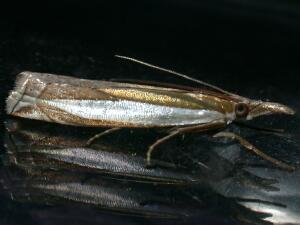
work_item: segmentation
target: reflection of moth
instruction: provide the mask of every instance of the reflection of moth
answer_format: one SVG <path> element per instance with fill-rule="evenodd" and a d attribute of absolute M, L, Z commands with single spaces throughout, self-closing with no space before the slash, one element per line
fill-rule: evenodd
<path fill-rule="evenodd" d="M 151 153 L 156 146 L 177 135 L 188 132 L 201 132 L 224 127 L 233 121 L 242 119 L 249 120 L 258 116 L 277 113 L 294 114 L 293 110 L 286 106 L 276 103 L 253 100 L 233 94 L 216 87 L 175 72 L 145 63 L 128 57 L 118 56 L 126 59 L 169 72 L 211 87 L 214 91 L 177 86 L 171 87 L 148 85 L 80 79 L 71 77 L 29 72 L 24 72 L 18 75 L 15 88 L 7 99 L 7 113 L 16 116 L 71 125 L 82 126 L 109 127 L 113 129 L 106 131 L 108 133 L 124 127 L 135 128 L 171 127 L 170 133 L 150 146 L 147 155 L 147 162 L 150 163 Z M 242 138 L 230 132 L 219 132 L 214 137 L 227 137 L 236 139 L 247 148 L 255 152 L 265 159 L 271 161 L 280 167 L 291 170 L 293 168 L 264 154 Z"/>

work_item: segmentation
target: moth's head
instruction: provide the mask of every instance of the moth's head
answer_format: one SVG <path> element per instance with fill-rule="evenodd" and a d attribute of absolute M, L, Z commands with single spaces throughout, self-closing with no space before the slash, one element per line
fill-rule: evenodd
<path fill-rule="evenodd" d="M 250 120 L 256 117 L 263 116 L 263 115 L 282 114 L 292 115 L 295 114 L 295 111 L 287 106 L 283 105 L 283 104 L 271 102 L 263 101 L 258 101 L 254 100 L 246 99 L 243 98 L 242 100 L 235 103 L 234 108 L 235 118 L 237 119 L 246 120 Z"/>

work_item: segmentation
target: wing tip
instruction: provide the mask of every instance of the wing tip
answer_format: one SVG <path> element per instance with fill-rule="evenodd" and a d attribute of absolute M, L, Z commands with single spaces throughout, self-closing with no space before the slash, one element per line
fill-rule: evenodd
<path fill-rule="evenodd" d="M 15 83 L 14 84 L 14 88 L 10 91 L 8 96 L 6 99 L 6 105 L 5 110 L 7 114 L 13 114 L 14 110 L 18 104 L 22 99 L 23 95 L 26 90 L 26 88 L 28 81 L 33 74 L 34 73 L 27 71 L 26 71 L 19 73 L 16 77 Z"/>

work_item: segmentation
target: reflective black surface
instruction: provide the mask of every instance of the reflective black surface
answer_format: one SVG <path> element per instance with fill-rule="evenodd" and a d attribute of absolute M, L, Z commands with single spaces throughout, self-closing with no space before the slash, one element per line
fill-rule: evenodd
<path fill-rule="evenodd" d="M 184 141 L 176 146 L 171 142 L 165 150 L 173 152 L 160 153 L 162 161 L 157 161 L 157 168 L 148 169 L 144 167 L 143 151 L 132 146 L 144 146 L 132 140 L 128 147 L 123 143 L 124 139 L 136 139 L 136 133 L 125 132 L 113 137 L 104 138 L 90 147 L 84 147 L 91 129 L 74 128 L 63 135 L 60 131 L 69 127 L 25 120 L 5 120 L 6 130 L 4 143 L 6 150 L 2 156 L 1 185 L 4 199 L 8 198 L 10 202 L 27 205 L 29 212 L 36 206 L 44 205 L 53 209 L 63 206 L 90 207 L 94 210 L 98 208 L 100 214 L 104 212 L 116 213 L 122 217 L 126 215 L 126 219 L 143 217 L 148 221 L 157 220 L 167 223 L 173 223 L 179 220 L 183 223 L 192 224 L 196 218 L 202 220 L 206 218 L 209 224 L 216 220 L 239 224 L 249 221 L 260 224 L 267 224 L 263 219 L 278 223 L 284 222 L 295 223 L 300 219 L 298 214 L 299 204 L 298 198 L 299 174 L 279 170 L 246 153 L 244 157 L 239 156 L 243 151 L 237 143 L 218 143 L 209 139 L 209 137 L 197 138 L 190 143 Z M 297 149 L 297 144 L 291 142 L 289 148 L 291 154 Z M 289 142 L 297 137 L 288 136 L 279 138 L 285 142 Z M 277 157 L 284 157 L 284 153 L 277 152 Z M 238 165 L 244 161 L 248 161 L 246 165 Z M 147 138 L 150 134 L 144 133 L 143 138 Z M 298 162 L 295 157 L 291 162 Z M 240 163 L 233 164 L 238 159 Z M 188 149 L 187 154 L 182 151 Z M 247 134 L 251 137 L 251 131 Z"/>
<path fill-rule="evenodd" d="M 193 86 L 197 85 L 160 72 L 113 58 L 114 53 L 135 57 L 188 74 L 247 97 L 264 100 L 268 99 L 288 105 L 298 112 L 295 116 L 271 116 L 252 121 L 248 124 L 271 128 L 284 128 L 284 133 L 269 133 L 233 124 L 226 128 L 239 134 L 272 156 L 299 167 L 300 157 L 300 126 L 299 53 L 300 48 L 299 15 L 299 3 L 292 1 L 287 2 L 275 1 L 166 1 L 135 1 L 85 2 L 53 1 L 49 3 L 26 2 L 4 6 L 0 21 L 1 139 L 0 186 L 0 224 L 182 224 L 300 224 L 300 175 L 298 169 L 292 173 L 280 170 L 251 154 L 234 141 L 213 139 L 210 134 L 190 134 L 171 140 L 153 154 L 158 166 L 150 169 L 145 168 L 143 163 L 147 146 L 164 134 L 164 130 L 134 130 L 126 129 L 102 138 L 89 147 L 85 147 L 86 140 L 103 129 L 77 128 L 7 117 L 4 112 L 5 98 L 12 87 L 16 74 L 25 70 L 54 73 L 92 79 L 138 79 L 160 81 Z"/>

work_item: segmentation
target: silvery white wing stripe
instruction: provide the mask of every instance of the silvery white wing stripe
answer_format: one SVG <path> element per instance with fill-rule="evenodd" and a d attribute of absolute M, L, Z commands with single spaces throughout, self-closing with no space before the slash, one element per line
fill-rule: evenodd
<path fill-rule="evenodd" d="M 37 99 L 38 102 L 52 106 L 65 111 L 73 115 L 88 119 L 110 121 L 116 121 L 148 125 L 179 125 L 198 124 L 207 123 L 216 120 L 220 120 L 224 118 L 224 115 L 219 112 L 201 109 L 188 109 L 173 107 L 151 104 L 147 103 L 124 100 L 113 101 L 105 100 L 66 100 L 62 99 L 46 100 Z"/>

